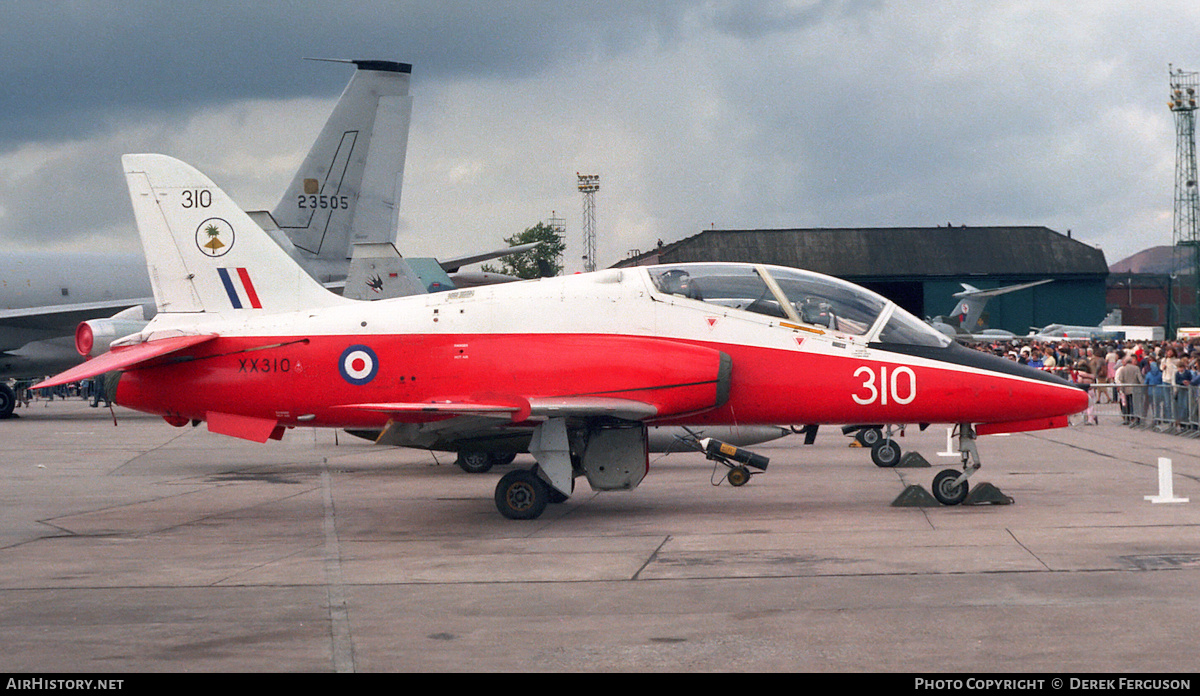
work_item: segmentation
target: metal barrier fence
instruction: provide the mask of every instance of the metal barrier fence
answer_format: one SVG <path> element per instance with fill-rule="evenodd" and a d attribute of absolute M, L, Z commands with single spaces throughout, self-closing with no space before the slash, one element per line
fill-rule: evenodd
<path fill-rule="evenodd" d="M 1106 422 L 1116 421 L 1134 428 L 1152 430 L 1194 438 L 1200 437 L 1200 386 L 1189 386 L 1103 383 L 1094 385 L 1089 389 L 1090 400 L 1088 411 L 1072 418 L 1073 425 L 1097 422 L 1101 417 Z"/>

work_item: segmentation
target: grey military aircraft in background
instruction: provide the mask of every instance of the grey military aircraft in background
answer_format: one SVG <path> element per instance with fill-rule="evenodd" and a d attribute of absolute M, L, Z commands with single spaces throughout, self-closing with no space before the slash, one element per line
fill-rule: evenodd
<path fill-rule="evenodd" d="M 938 316 L 928 321 L 939 332 L 951 338 L 968 341 L 1011 339 L 1016 337 L 1014 333 L 998 329 L 989 329 L 982 326 L 981 318 L 988 301 L 994 297 L 1052 282 L 1053 278 L 1032 282 L 1005 286 L 993 289 L 983 290 L 966 283 L 961 283 L 963 290 L 952 295 L 957 301 L 948 316 Z"/>
<path fill-rule="evenodd" d="M 1052 342 L 1068 340 L 1108 340 L 1112 339 L 1119 340 L 1125 337 L 1124 332 L 1117 329 L 1122 323 L 1122 313 L 1119 308 L 1111 311 L 1101 322 L 1098 326 L 1069 325 L 1056 323 L 1040 327 L 1031 327 L 1031 332 L 1025 338 L 1032 340 L 1044 342 Z"/>

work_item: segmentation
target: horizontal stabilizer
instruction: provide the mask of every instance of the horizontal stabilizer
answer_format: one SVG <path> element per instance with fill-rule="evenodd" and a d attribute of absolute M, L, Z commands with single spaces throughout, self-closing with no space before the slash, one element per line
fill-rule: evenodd
<path fill-rule="evenodd" d="M 218 338 L 215 334 L 175 336 L 127 346 L 115 347 L 110 351 L 33 386 L 33 388 L 51 387 L 74 382 L 93 377 L 107 372 L 127 369 L 149 361 Z"/>
<path fill-rule="evenodd" d="M 263 443 L 270 439 L 281 439 L 283 427 L 275 420 L 209 411 L 205 416 L 209 431 L 215 433 Z"/>

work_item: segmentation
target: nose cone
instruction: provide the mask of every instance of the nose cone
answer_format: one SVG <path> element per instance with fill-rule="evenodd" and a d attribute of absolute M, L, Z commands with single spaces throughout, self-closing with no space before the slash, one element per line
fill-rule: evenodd
<path fill-rule="evenodd" d="M 1025 365 L 1007 359 L 954 345 L 947 356 L 948 361 L 974 368 L 988 371 L 994 375 L 989 387 L 989 398 L 995 401 L 999 407 L 989 420 L 1022 419 L 1065 416 L 1080 412 L 1087 408 L 1089 400 L 1088 392 L 1080 386 L 1050 372 Z"/>
<path fill-rule="evenodd" d="M 1041 412 L 1048 416 L 1062 416 L 1071 415 L 1083 411 L 1088 407 L 1089 399 L 1088 391 L 1080 386 L 1054 375 L 1047 375 L 1052 379 L 1030 384 L 1028 398 L 1032 402 L 1030 410 Z M 1021 366 L 1035 372 L 1040 372 L 1032 368 Z"/>
<path fill-rule="evenodd" d="M 921 393 L 938 395 L 922 419 L 929 422 L 1014 423 L 1028 423 L 1039 420 L 1042 424 L 1024 429 L 1065 426 L 1065 416 L 1085 410 L 1088 404 L 1088 393 L 1077 385 L 1048 372 L 956 344 L 943 347 L 912 346 L 890 344 L 885 349 L 910 356 L 934 360 L 950 369 L 934 371 L 928 378 L 929 389 Z M 1054 424 L 1046 424 L 1048 419 L 1054 419 Z"/>

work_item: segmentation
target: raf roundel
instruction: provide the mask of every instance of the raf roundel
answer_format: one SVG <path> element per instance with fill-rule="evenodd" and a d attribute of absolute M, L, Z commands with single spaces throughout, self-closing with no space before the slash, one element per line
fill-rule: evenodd
<path fill-rule="evenodd" d="M 352 345 L 343 352 L 339 360 L 339 370 L 342 377 L 351 384 L 358 385 L 364 385 L 372 381 L 378 371 L 378 360 L 374 351 L 366 345 Z"/>

